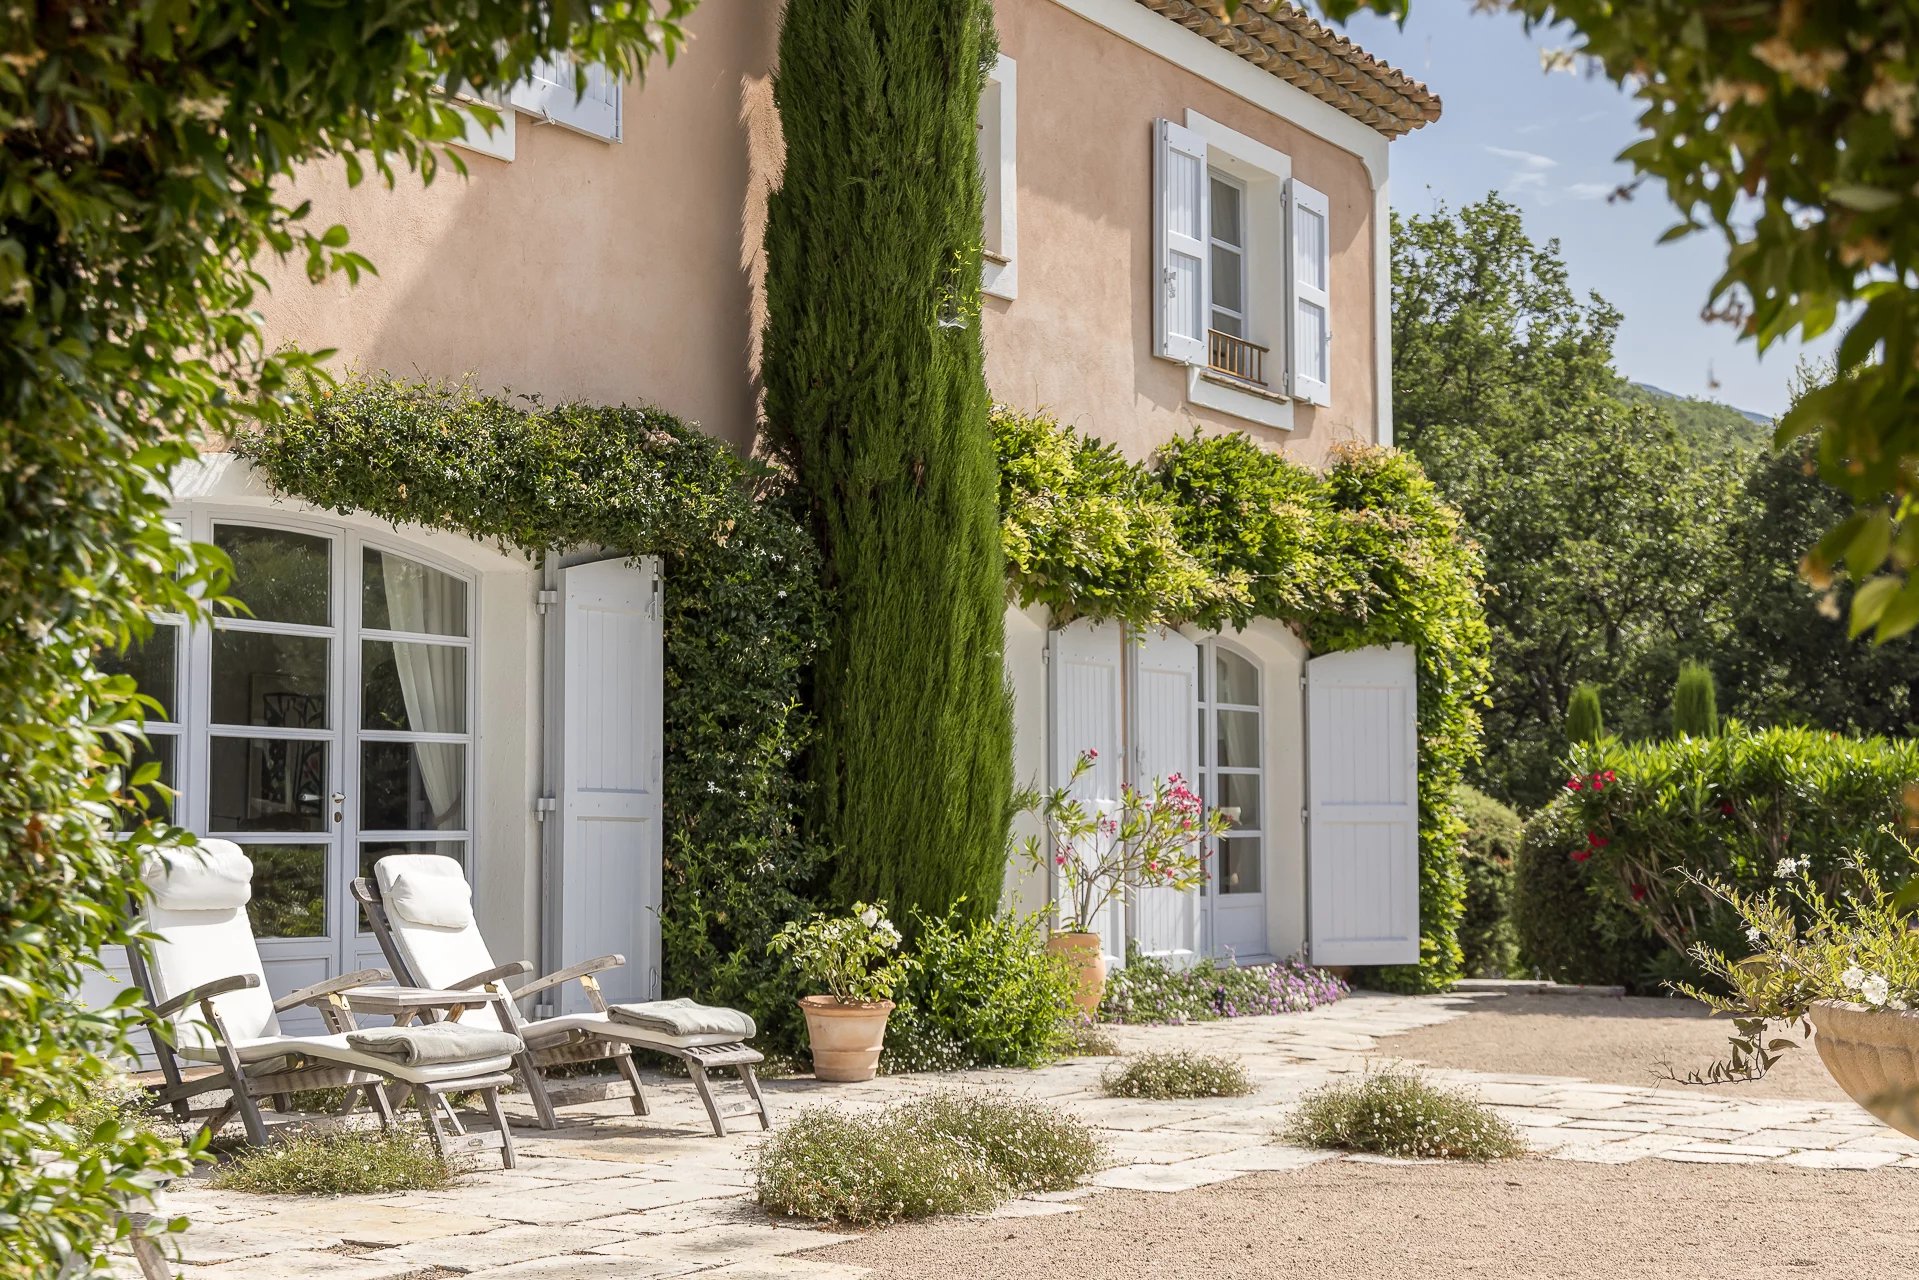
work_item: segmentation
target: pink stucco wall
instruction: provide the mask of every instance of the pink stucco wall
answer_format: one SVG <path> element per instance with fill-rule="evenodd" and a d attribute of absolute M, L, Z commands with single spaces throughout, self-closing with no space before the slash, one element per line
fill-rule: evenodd
<path fill-rule="evenodd" d="M 1074 15 L 1050 0 L 997 0 L 1003 50 L 1018 62 L 1018 299 L 986 299 L 987 378 L 997 398 L 1024 407 L 1044 407 L 1139 456 L 1192 423 L 1243 430 L 1310 462 L 1337 438 L 1373 439 L 1375 416 L 1373 199 L 1366 168 L 1357 157 Z M 298 184 L 322 223 L 342 222 L 381 274 L 356 286 L 308 286 L 295 265 L 268 265 L 275 288 L 262 307 L 272 342 L 339 348 L 340 363 L 402 375 L 471 376 L 479 385 L 557 397 L 652 401 L 744 446 L 755 432 L 758 256 L 765 192 L 777 178 L 779 147 L 768 78 L 778 35 L 773 4 L 710 0 L 692 18 L 692 46 L 625 98 L 624 141 L 612 145 L 520 118 L 515 161 L 468 155 L 469 179 L 447 171 L 427 190 L 404 176 L 391 192 L 374 180 L 350 190 L 337 170 L 309 171 Z M 1187 405 L 1185 368 L 1151 356 L 1151 121 L 1160 116 L 1181 120 L 1189 107 L 1290 155 L 1295 176 L 1326 193 L 1331 203 L 1334 356 L 1331 405 L 1297 406 L 1291 433 Z"/>

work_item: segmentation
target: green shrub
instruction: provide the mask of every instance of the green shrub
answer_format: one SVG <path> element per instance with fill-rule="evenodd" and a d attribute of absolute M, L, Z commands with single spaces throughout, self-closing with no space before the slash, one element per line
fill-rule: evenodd
<path fill-rule="evenodd" d="M 1282 1135 L 1287 1141 L 1309 1147 L 1337 1149 L 1406 1158 L 1443 1158 L 1482 1162 L 1525 1155 L 1527 1148 L 1517 1129 L 1467 1092 L 1438 1087 L 1402 1067 L 1369 1070 L 1357 1080 L 1335 1082 L 1306 1094 Z"/>
<path fill-rule="evenodd" d="M 1118 1055 L 1119 1049 L 1116 1040 L 1095 1017 L 1077 1013 L 1067 1024 L 1060 1052 L 1061 1057 L 1109 1057 Z"/>
<path fill-rule="evenodd" d="M 1516 952 L 1512 908 L 1515 862 L 1521 842 L 1522 822 L 1513 810 L 1473 788 L 1461 786 L 1458 800 L 1468 828 L 1462 865 L 1465 878 L 1465 907 L 1459 930 L 1464 972 L 1470 977 L 1505 976 L 1515 968 Z"/>
<path fill-rule="evenodd" d="M 210 1182 L 216 1188 L 253 1193 L 320 1196 L 376 1194 L 410 1190 L 435 1190 L 451 1185 L 458 1171 L 434 1151 L 426 1135 L 415 1126 L 401 1124 L 387 1130 L 306 1129 L 280 1137 L 270 1146 L 247 1150 L 216 1170 Z"/>
<path fill-rule="evenodd" d="M 1062 1055 L 1069 1047 L 1069 1030 L 1076 1017 L 1076 977 L 1063 959 L 1045 950 L 1045 926 L 1041 916 L 1004 916 L 969 922 L 956 912 L 940 919 L 919 918 L 906 982 L 889 1025 L 884 1063 L 886 1071 L 945 1070 L 992 1066 L 1035 1067 Z"/>
<path fill-rule="evenodd" d="M 1585 867 L 1568 856 L 1585 844 L 1584 829 L 1570 797 L 1562 795 L 1526 820 L 1513 877 L 1512 918 L 1518 955 L 1517 972 L 1568 983 L 1615 984 L 1643 991 L 1656 990 L 1661 962 L 1669 953 L 1627 906 L 1596 892 L 1593 878 Z"/>
<path fill-rule="evenodd" d="M 1099 1013 L 1108 1021 L 1135 1024 L 1174 1024 L 1254 1015 L 1303 1012 L 1346 996 L 1350 988 L 1338 976 L 1296 960 L 1245 967 L 1207 957 L 1177 969 L 1129 944 L 1127 965 L 1109 973 Z"/>
<path fill-rule="evenodd" d="M 1697 944 L 1735 955 L 1744 943 L 1744 925 L 1725 901 L 1702 891 L 1695 877 L 1714 879 L 1743 894 L 1763 893 L 1781 880 L 1806 872 L 1820 893 L 1833 900 L 1860 886 L 1859 866 L 1871 867 L 1889 882 L 1905 875 L 1908 857 L 1897 833 L 1908 823 L 1907 792 L 1919 781 L 1919 741 L 1845 738 L 1804 728 L 1751 731 L 1732 723 L 1720 734 L 1626 745 L 1610 740 L 1574 751 L 1567 790 L 1551 808 L 1558 855 L 1589 894 L 1631 913 L 1667 946 L 1669 976 L 1693 973 L 1686 955 Z"/>
<path fill-rule="evenodd" d="M 1102 1073 L 1101 1088 L 1110 1097 L 1156 1099 L 1235 1097 L 1252 1093 L 1253 1085 L 1241 1061 L 1220 1055 L 1200 1055 L 1183 1050 L 1136 1055 Z"/>
<path fill-rule="evenodd" d="M 774 1212 L 815 1220 L 870 1225 L 941 1214 L 984 1212 L 1021 1192 L 1067 1189 L 1099 1168 L 1103 1152 L 1091 1127 L 1030 1099 L 942 1091 L 860 1116 L 827 1106 L 809 1107 L 785 1122 L 759 1147 L 754 1161 L 757 1201 Z"/>
<path fill-rule="evenodd" d="M 1689 660 L 1680 666 L 1673 697 L 1673 727 L 1676 734 L 1708 738 L 1718 731 L 1718 718 L 1715 683 L 1711 668 L 1703 663 Z"/>
<path fill-rule="evenodd" d="M 1605 733 L 1599 685 L 1589 682 L 1581 682 L 1575 686 L 1569 697 L 1565 720 L 1565 732 L 1568 744 L 1579 745 L 1598 741 Z"/>

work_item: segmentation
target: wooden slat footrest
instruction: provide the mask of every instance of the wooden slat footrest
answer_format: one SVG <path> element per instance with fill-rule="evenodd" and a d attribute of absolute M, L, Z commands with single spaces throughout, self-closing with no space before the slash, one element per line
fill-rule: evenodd
<path fill-rule="evenodd" d="M 666 1051 L 690 1060 L 697 1060 L 707 1068 L 754 1065 L 764 1061 L 764 1054 L 742 1043 L 684 1048 L 671 1048 Z"/>

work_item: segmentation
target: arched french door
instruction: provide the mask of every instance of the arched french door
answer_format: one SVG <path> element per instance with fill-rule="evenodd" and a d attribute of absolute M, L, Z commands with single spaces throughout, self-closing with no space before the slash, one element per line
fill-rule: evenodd
<path fill-rule="evenodd" d="M 379 959 L 348 892 L 348 883 L 386 853 L 421 850 L 470 859 L 474 730 L 474 585 L 470 578 L 404 544 L 331 522 L 242 511 L 189 509 L 177 517 L 191 539 L 218 546 L 233 562 L 231 594 L 241 606 L 194 630 L 163 618 L 150 639 L 122 658 L 110 658 L 164 708 L 146 727 L 163 781 L 178 792 L 173 819 L 197 833 L 233 840 L 245 848 L 255 867 L 250 913 L 273 988 L 281 992 Z"/>
<path fill-rule="evenodd" d="M 1199 694 L 1200 794 L 1208 806 L 1225 810 L 1231 819 L 1229 830 L 1216 841 L 1211 879 L 1206 886 L 1209 940 L 1213 954 L 1252 957 L 1268 953 L 1266 906 L 1266 763 L 1264 759 L 1264 695 L 1260 665 L 1228 642 L 1212 637 L 1201 645 Z"/>

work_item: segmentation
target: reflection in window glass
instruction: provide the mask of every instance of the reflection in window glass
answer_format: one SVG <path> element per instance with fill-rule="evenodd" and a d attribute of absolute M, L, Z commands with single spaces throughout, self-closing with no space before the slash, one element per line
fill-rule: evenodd
<path fill-rule="evenodd" d="M 456 830 L 464 827 L 465 746 L 460 744 L 393 742 L 368 742 L 361 745 L 361 823 L 363 830 Z"/>
<path fill-rule="evenodd" d="M 212 720 L 219 724 L 304 728 L 329 727 L 329 640 L 323 637 L 272 634 L 221 629 L 213 635 L 211 692 Z"/>
<path fill-rule="evenodd" d="M 1236 768 L 1256 768 L 1260 765 L 1259 750 L 1259 712 L 1247 710 L 1221 710 L 1216 713 L 1217 727 L 1214 764 L 1219 767 Z"/>
<path fill-rule="evenodd" d="M 170 822 L 174 820 L 171 793 L 177 786 L 177 765 L 178 738 L 172 734 L 148 730 L 148 742 L 144 744 L 137 741 L 130 743 L 129 760 L 124 767 L 123 778 L 130 781 L 141 766 L 149 762 L 158 762 L 160 770 L 157 780 L 142 787 L 146 802 L 144 810 L 126 809 L 120 812 L 121 825 L 128 830 L 144 821 Z"/>
<path fill-rule="evenodd" d="M 328 934 L 327 917 L 326 870 L 329 845 L 274 845 L 248 844 L 243 848 L 254 868 L 248 912 L 256 936 L 263 938 L 319 937 Z"/>
<path fill-rule="evenodd" d="M 467 726 L 467 650 L 462 646 L 416 642 L 367 640 L 362 642 L 362 727 L 366 729 L 442 733 L 465 733 Z"/>
<path fill-rule="evenodd" d="M 327 742 L 213 736 L 209 742 L 209 772 L 207 780 L 210 829 L 215 832 L 320 832 L 326 830 L 327 768 Z"/>
<path fill-rule="evenodd" d="M 1227 811 L 1237 810 L 1237 816 L 1228 815 L 1234 828 L 1255 831 L 1260 830 L 1261 820 L 1260 804 L 1261 780 L 1259 774 L 1224 774 L 1217 777 L 1218 807 Z"/>
<path fill-rule="evenodd" d="M 1257 707 L 1259 700 L 1257 669 L 1249 660 L 1223 648 L 1215 648 L 1217 683 L 1214 699 L 1219 703 Z"/>
<path fill-rule="evenodd" d="M 139 692 L 160 702 L 163 710 L 148 713 L 149 720 L 172 721 L 176 719 L 178 656 L 181 628 L 176 624 L 155 624 L 151 637 L 131 643 L 124 653 L 105 648 L 96 653 L 96 663 L 100 670 L 111 675 L 130 675 L 134 680 Z"/>
<path fill-rule="evenodd" d="M 467 585 L 462 579 L 390 552 L 365 547 L 363 559 L 362 628 L 463 637 L 467 635 Z"/>
<path fill-rule="evenodd" d="M 330 623 L 331 543 L 328 538 L 285 530 L 221 524 L 215 526 L 214 543 L 233 560 L 234 573 L 229 593 L 244 603 L 250 616 L 260 620 L 323 626 Z"/>
<path fill-rule="evenodd" d="M 1256 893 L 1261 891 L 1261 840 L 1257 835 L 1221 839 L 1220 843 L 1216 875 L 1221 893 Z"/>
<path fill-rule="evenodd" d="M 373 882 L 375 865 L 381 858 L 396 854 L 435 854 L 456 858 L 465 870 L 465 843 L 461 841 L 417 841 L 375 841 L 363 842 L 360 847 L 359 876 Z M 363 933 L 371 931 L 362 906 L 359 911 L 358 928 Z"/>

